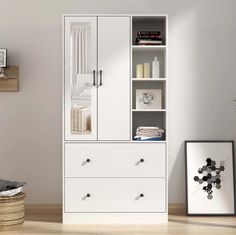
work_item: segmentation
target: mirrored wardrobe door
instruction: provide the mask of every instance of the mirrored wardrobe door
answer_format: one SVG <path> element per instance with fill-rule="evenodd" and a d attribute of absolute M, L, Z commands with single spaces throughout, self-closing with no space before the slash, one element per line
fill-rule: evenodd
<path fill-rule="evenodd" d="M 64 99 L 65 105 L 65 140 L 97 140 L 97 17 L 65 17 L 65 18 L 64 58 L 65 89 L 65 95 Z"/>

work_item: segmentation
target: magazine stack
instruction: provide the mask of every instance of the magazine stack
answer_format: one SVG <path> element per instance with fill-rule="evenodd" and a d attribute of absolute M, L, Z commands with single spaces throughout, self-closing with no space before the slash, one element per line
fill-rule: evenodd
<path fill-rule="evenodd" d="M 161 32 L 159 31 L 139 31 L 137 34 L 136 40 L 136 44 L 139 45 L 162 45 L 162 41 Z"/>

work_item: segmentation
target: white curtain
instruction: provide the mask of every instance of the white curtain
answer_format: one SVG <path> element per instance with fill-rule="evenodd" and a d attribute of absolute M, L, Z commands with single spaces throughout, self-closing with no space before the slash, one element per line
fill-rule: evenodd
<path fill-rule="evenodd" d="M 78 86 L 77 75 L 83 74 L 87 74 L 88 73 L 87 62 L 87 53 L 88 47 L 87 43 L 88 37 L 88 27 L 85 25 L 80 25 L 72 27 L 72 81 L 74 86 Z"/>
<path fill-rule="evenodd" d="M 90 29 L 88 24 L 79 24 L 81 25 L 76 25 L 72 26 L 71 31 L 71 58 L 72 64 L 71 62 L 72 80 L 72 97 L 73 99 L 82 100 L 90 100 L 91 98 L 92 77 L 89 73 L 88 64 L 88 52 L 89 48 L 88 42 Z"/>

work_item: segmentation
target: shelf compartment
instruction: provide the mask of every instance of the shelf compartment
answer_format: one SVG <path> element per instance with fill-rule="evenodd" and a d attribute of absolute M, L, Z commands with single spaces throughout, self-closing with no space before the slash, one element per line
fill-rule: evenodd
<path fill-rule="evenodd" d="M 135 110 L 136 110 L 136 90 L 141 89 L 161 89 L 162 91 L 162 106 L 161 108 L 162 110 L 166 108 L 166 83 L 162 81 L 158 81 L 150 83 L 149 81 L 144 81 L 142 82 L 133 82 L 132 87 L 132 109 Z"/>
<path fill-rule="evenodd" d="M 165 67 L 166 61 L 166 51 L 164 50 L 154 50 L 150 49 L 152 50 L 133 50 L 132 55 L 132 61 L 133 59 L 132 68 L 132 77 L 135 78 L 136 76 L 136 65 L 139 64 L 150 63 L 151 70 L 152 72 L 152 62 L 154 59 L 154 57 L 158 57 L 158 59 L 160 63 L 160 78 L 165 78 L 166 76 L 166 65 Z M 140 79 L 142 79 L 141 77 Z"/>
<path fill-rule="evenodd" d="M 132 131 L 132 141 L 136 133 L 136 131 L 137 127 L 142 126 L 153 126 L 158 127 L 165 130 L 166 132 L 166 112 L 155 112 L 148 111 L 144 112 L 133 112 L 132 119 L 133 124 Z M 164 139 L 163 137 L 162 141 L 165 141 L 165 135 L 164 133 Z"/>
<path fill-rule="evenodd" d="M 132 25 L 132 44 L 135 45 L 136 45 L 136 40 L 137 32 L 140 31 L 159 31 L 161 32 L 162 40 L 162 45 L 166 45 L 167 44 L 166 35 L 166 17 L 164 16 L 144 16 L 146 17 L 140 16 L 133 16 Z"/>

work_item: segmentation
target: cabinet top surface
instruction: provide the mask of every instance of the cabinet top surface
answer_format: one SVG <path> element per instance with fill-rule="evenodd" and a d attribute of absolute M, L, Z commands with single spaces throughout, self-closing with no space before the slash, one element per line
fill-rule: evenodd
<path fill-rule="evenodd" d="M 161 17 L 165 18 L 163 17 L 168 17 L 168 14 L 63 14 L 63 17 L 68 17 L 83 16 L 123 16 L 138 17 Z"/>

